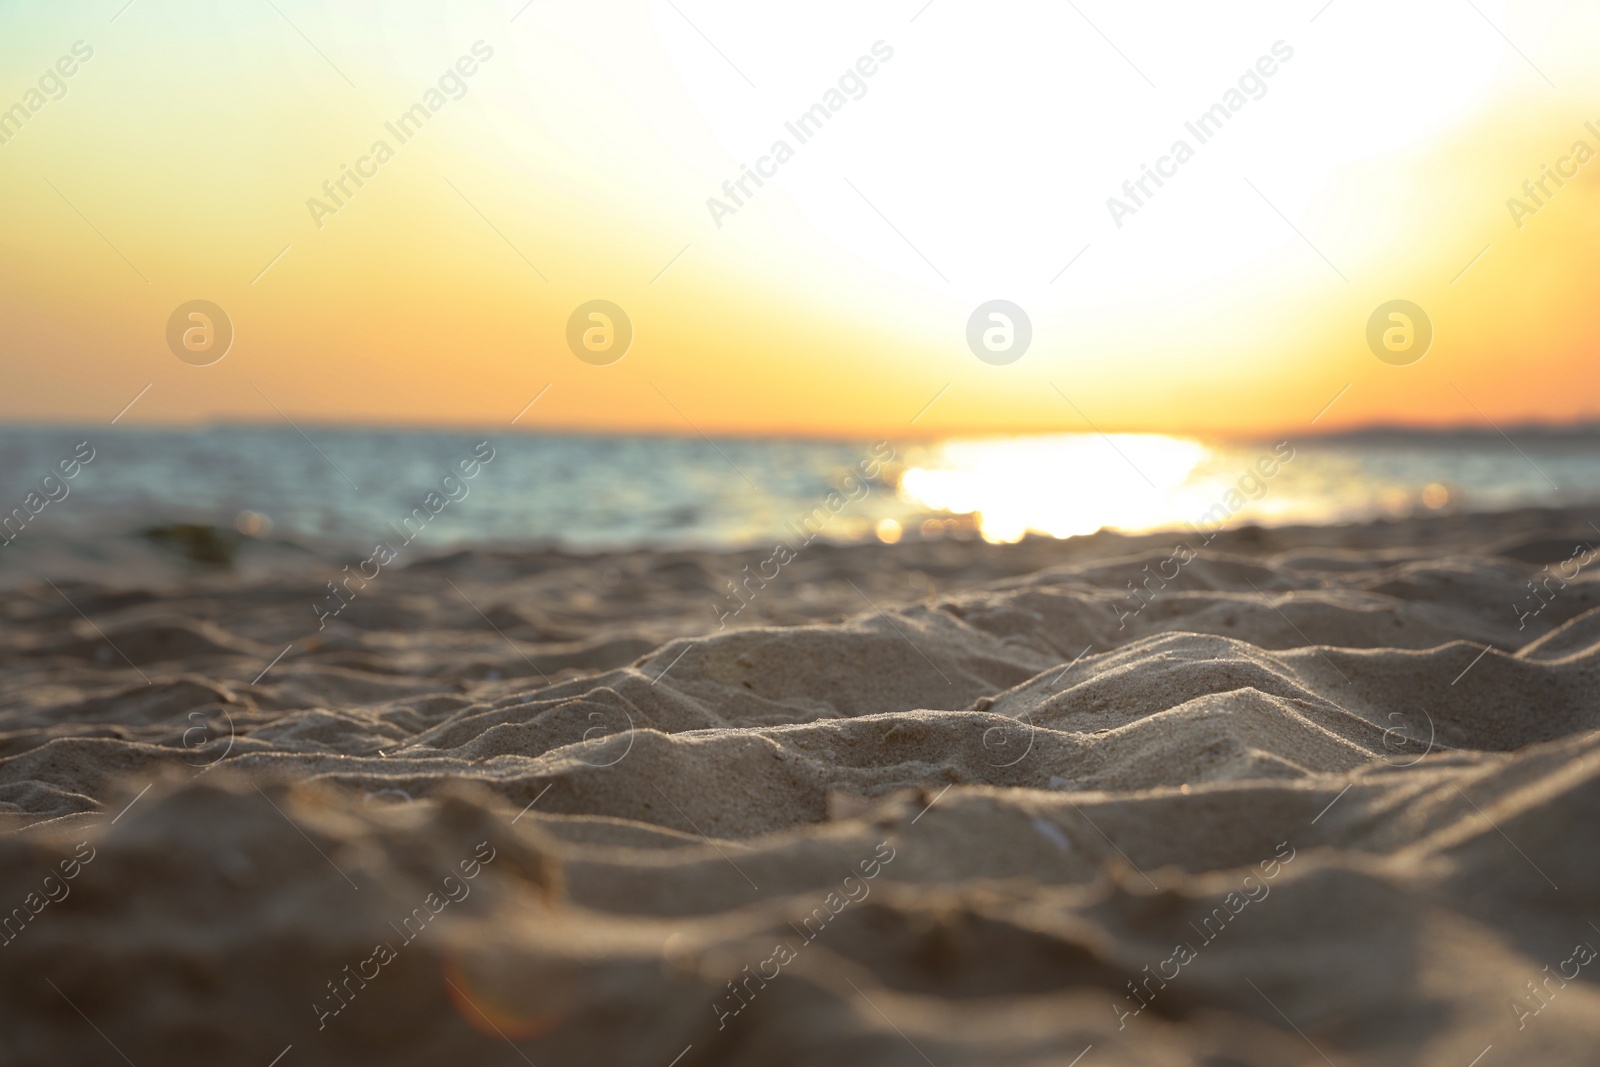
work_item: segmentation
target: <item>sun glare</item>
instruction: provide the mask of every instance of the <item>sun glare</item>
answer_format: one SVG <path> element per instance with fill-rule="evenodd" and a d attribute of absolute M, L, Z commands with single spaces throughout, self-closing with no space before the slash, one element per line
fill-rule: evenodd
<path fill-rule="evenodd" d="M 1092 533 L 1104 527 L 1137 532 L 1193 519 L 1197 513 L 1180 512 L 1177 496 L 1209 452 L 1199 441 L 1156 434 L 1066 434 L 1031 438 L 953 440 L 932 447 L 926 461 L 905 470 L 898 488 L 904 500 L 928 508 L 975 515 L 982 538 L 993 543 L 1016 542 L 1030 531 L 1059 538 Z"/>

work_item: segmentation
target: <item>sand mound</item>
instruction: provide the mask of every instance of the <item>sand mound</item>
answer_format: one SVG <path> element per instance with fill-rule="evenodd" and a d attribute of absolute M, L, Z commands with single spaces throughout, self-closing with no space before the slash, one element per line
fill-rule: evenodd
<path fill-rule="evenodd" d="M 320 630 L 309 608 L 327 576 L 193 579 L 129 590 L 78 582 L 20 590 L 0 620 L 0 961 L 7 1063 L 460 1063 L 1150 1065 L 1588 1063 L 1600 1041 L 1600 863 L 1584 836 L 1600 817 L 1600 610 L 1590 576 L 1529 590 L 1581 517 L 1520 514 L 1226 536 L 1170 576 L 1171 535 L 1008 546 L 938 543 L 807 550 L 721 631 L 711 606 L 748 559 L 691 554 L 461 553 L 399 571 Z"/>

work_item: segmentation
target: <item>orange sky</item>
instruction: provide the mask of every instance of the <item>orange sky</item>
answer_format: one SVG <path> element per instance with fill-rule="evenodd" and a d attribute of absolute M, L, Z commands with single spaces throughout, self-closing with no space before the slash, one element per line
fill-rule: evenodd
<path fill-rule="evenodd" d="M 1087 4 L 1099 34 L 1070 11 L 817 8 L 805 27 L 729 4 L 625 3 L 610 11 L 416 3 L 369 15 L 314 1 L 213 14 L 205 24 L 151 2 L 111 15 L 53 8 L 0 15 L 0 109 L 19 101 L 81 39 L 94 52 L 1 148 L 0 419 L 99 422 L 148 386 L 128 424 L 280 419 L 317 422 L 503 426 L 549 384 L 520 428 L 845 435 L 1100 429 L 1253 433 L 1304 427 L 1337 395 L 1318 430 L 1374 423 L 1471 424 L 1570 420 L 1600 416 L 1595 300 L 1600 158 L 1586 164 L 1518 227 L 1505 202 L 1583 141 L 1600 153 L 1600 110 L 1591 61 L 1600 26 L 1593 4 L 1483 4 L 1492 25 L 1441 3 L 1394 16 L 1380 5 L 1343 0 L 1325 11 L 1253 3 L 1222 17 L 1173 8 L 1165 22 Z M 1114 226 L 1105 203 L 1278 42 L 1290 42 L 1295 57 L 1135 215 Z M 705 205 L 861 60 L 879 40 L 893 50 L 822 131 L 719 228 Z M 1379 362 L 1363 338 L 1373 308 L 1399 296 L 1424 307 L 1437 333 L 1427 357 L 1405 368 Z M 237 330 L 232 350 L 215 366 L 193 367 L 167 351 L 167 317 L 192 298 L 223 306 Z M 1018 362 L 992 367 L 966 349 L 967 316 L 989 298 L 1011 299 L 1029 312 L 1035 339 Z M 596 297 L 626 308 L 636 339 L 620 363 L 592 367 L 566 350 L 567 316 Z M 408 143 L 385 130 L 479 42 L 492 53 Z M 319 228 L 306 203 L 382 138 L 395 154 Z M 1376 18 L 1410 19 L 1391 44 L 1372 40 Z"/>

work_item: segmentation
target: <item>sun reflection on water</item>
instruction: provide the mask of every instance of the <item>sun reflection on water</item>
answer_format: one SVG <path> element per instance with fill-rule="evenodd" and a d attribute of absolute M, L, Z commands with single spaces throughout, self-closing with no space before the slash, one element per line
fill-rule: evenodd
<path fill-rule="evenodd" d="M 972 516 L 986 542 L 1014 542 L 1031 533 L 1066 538 L 1105 529 L 1135 533 L 1195 523 L 1213 528 L 1234 521 L 1310 517 L 1309 502 L 1269 491 L 1276 476 L 1295 454 L 1289 445 L 1248 448 L 1206 445 L 1192 438 L 1153 434 L 1058 434 L 1048 437 L 970 438 L 939 443 L 908 461 L 898 486 L 902 501 L 915 507 Z"/>
<path fill-rule="evenodd" d="M 1213 452 L 1198 440 L 1155 434 L 1064 434 L 1021 438 L 957 439 L 931 445 L 925 457 L 908 465 L 900 480 L 899 493 L 908 503 L 935 510 L 974 515 L 983 539 L 994 543 L 1016 542 L 1030 531 L 1059 538 L 1092 533 L 1104 527 L 1136 532 L 1192 522 L 1229 487 L 1228 483 L 1208 477 L 1193 478 Z"/>
<path fill-rule="evenodd" d="M 1565 492 L 1547 493 L 1519 467 L 1532 461 L 1494 441 L 1352 439 L 1281 441 L 1202 440 L 1169 434 L 1075 434 L 951 439 L 910 449 L 897 483 L 899 504 L 909 512 L 893 525 L 897 540 L 904 524 L 933 512 L 920 526 L 924 537 L 951 529 L 974 529 L 992 543 L 1016 542 L 1030 533 L 1065 539 L 1107 529 L 1134 534 L 1166 529 L 1206 534 L 1227 526 L 1338 523 L 1446 512 L 1567 503 L 1600 498 L 1600 471 L 1589 438 L 1549 442 L 1539 456 L 1538 466 L 1559 473 Z"/>

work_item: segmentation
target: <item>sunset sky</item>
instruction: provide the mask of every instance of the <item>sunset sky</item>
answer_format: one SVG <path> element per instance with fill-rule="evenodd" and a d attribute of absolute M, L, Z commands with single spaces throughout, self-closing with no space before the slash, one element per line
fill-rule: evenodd
<path fill-rule="evenodd" d="M 756 5 L 708 0 L 532 3 L 100 0 L 9 4 L 0 16 L 0 108 L 25 117 L 0 125 L 0 419 L 104 423 L 150 384 L 124 423 L 282 422 L 345 424 L 504 426 L 549 385 L 518 428 L 828 435 L 1114 430 L 1256 433 L 1335 429 L 1374 423 L 1497 425 L 1600 417 L 1600 318 L 1594 314 L 1600 243 L 1600 11 L 1594 2 L 1316 0 L 1232 5 L 963 3 Z M 1369 315 L 1392 298 L 1415 301 L 1433 320 L 1433 348 L 1409 367 L 1380 362 L 1364 341 Z M 211 367 L 183 363 L 166 346 L 168 316 L 196 298 L 224 307 L 236 331 L 231 351 Z M 594 298 L 621 305 L 634 323 L 631 350 L 608 367 L 581 362 L 566 346 L 567 317 Z M 1023 358 L 1001 367 L 975 359 L 964 338 L 973 308 L 998 297 L 1028 311 L 1034 340 Z M 1106 202 L 1184 139 L 1194 151 L 1134 213 L 1115 220 Z M 737 210 L 715 218 L 707 203 L 783 140 L 793 152 Z M 1243 103 L 1203 145 L 1186 127 L 1237 88 Z M 804 144 L 785 126 L 833 92 L 837 110 Z M 1533 202 L 1521 187 L 1559 165 L 1572 175 Z M 420 102 L 428 120 L 404 142 L 386 127 Z M 335 203 L 323 186 L 360 165 L 370 175 Z M 1514 219 L 1509 197 L 1537 209 Z M 393 157 L 366 163 L 381 140 Z"/>

